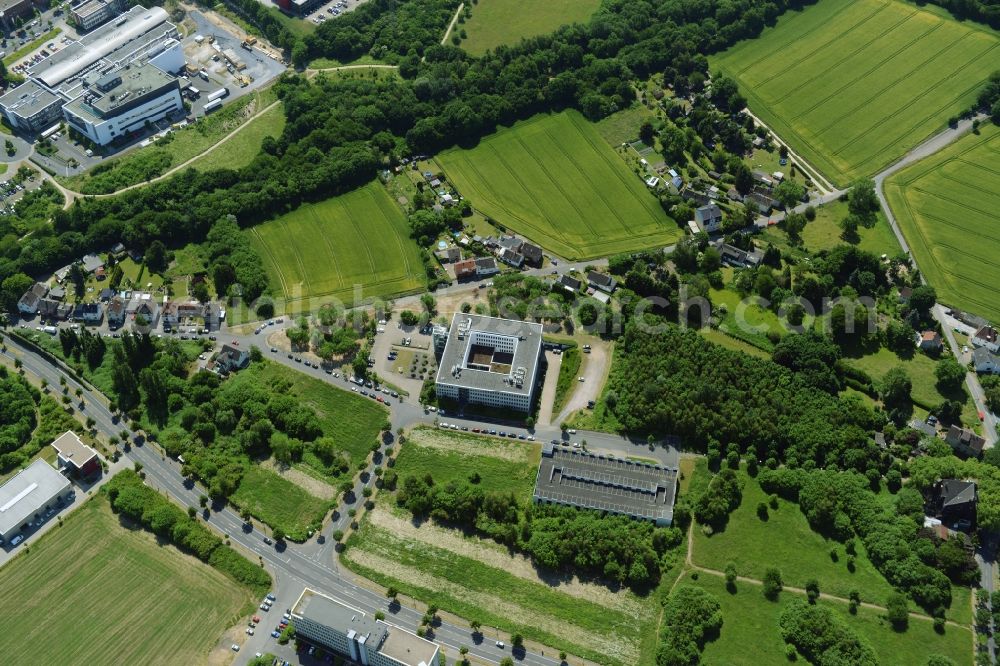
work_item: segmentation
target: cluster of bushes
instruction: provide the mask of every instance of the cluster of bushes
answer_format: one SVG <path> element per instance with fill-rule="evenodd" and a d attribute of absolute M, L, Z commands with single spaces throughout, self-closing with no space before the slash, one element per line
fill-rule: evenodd
<path fill-rule="evenodd" d="M 146 151 L 140 151 L 125 158 L 101 162 L 91 169 L 79 189 L 84 194 L 102 194 L 114 192 L 124 187 L 137 183 L 148 181 L 163 174 L 170 168 L 173 158 L 169 152 L 161 147 L 155 147 Z"/>
<path fill-rule="evenodd" d="M 230 295 L 232 286 L 239 285 L 241 296 L 248 302 L 252 302 L 266 292 L 268 287 L 268 278 L 261 259 L 252 246 L 246 234 L 242 233 L 233 215 L 218 219 L 208 232 L 205 245 L 208 267 L 217 294 L 221 297 Z"/>
<path fill-rule="evenodd" d="M 700 588 L 682 584 L 665 600 L 660 639 L 656 657 L 656 666 L 686 666 L 699 663 L 700 653 L 706 641 L 718 635 L 723 623 L 723 618 L 720 602 L 714 596 Z"/>
<path fill-rule="evenodd" d="M 179 548 L 194 555 L 239 583 L 247 585 L 260 594 L 270 588 L 272 581 L 270 575 L 262 568 L 253 564 L 232 549 L 195 518 L 191 517 L 171 502 L 144 484 L 139 474 L 131 470 L 123 470 L 117 474 L 106 484 L 105 489 L 114 511 L 138 523 L 161 537 L 168 539 Z"/>
<path fill-rule="evenodd" d="M 421 479 L 410 475 L 402 479 L 396 501 L 419 518 L 432 518 L 442 523 L 476 531 L 529 555 L 539 565 L 558 571 L 570 570 L 642 588 L 657 584 L 661 571 L 661 559 L 666 552 L 681 543 L 682 533 L 676 528 L 658 528 L 647 522 L 639 522 L 627 517 L 553 506 L 521 505 L 511 493 L 488 493 L 473 484 L 454 481 L 438 486 L 429 474 Z"/>
<path fill-rule="evenodd" d="M 742 498 L 742 478 L 731 468 L 727 467 L 717 474 L 713 476 L 706 489 L 697 499 L 694 509 L 695 516 L 701 524 L 716 527 L 722 525 L 728 518 L 729 514 L 740 505 Z"/>
<path fill-rule="evenodd" d="M 871 480 L 856 473 L 785 468 L 776 470 L 762 470 L 758 479 L 763 489 L 799 503 L 800 508 L 814 529 L 833 538 L 847 542 L 852 551 L 851 539 L 856 535 L 863 543 L 871 561 L 892 585 L 906 593 L 919 605 L 933 615 L 942 615 L 951 603 L 951 583 L 947 572 L 957 584 L 968 585 L 979 577 L 975 564 L 958 543 L 941 542 L 922 530 L 923 500 L 918 492 L 907 488 L 899 492 L 895 506 L 889 507 L 882 504 L 871 490 Z"/>
<path fill-rule="evenodd" d="M 817 664 L 851 664 L 855 666 L 876 666 L 878 662 L 875 652 L 867 642 L 850 629 L 841 617 L 825 606 L 809 604 L 800 600 L 795 600 L 784 609 L 779 618 L 779 625 L 783 639 L 810 663 Z M 789 652 L 794 657 L 794 651 Z"/>

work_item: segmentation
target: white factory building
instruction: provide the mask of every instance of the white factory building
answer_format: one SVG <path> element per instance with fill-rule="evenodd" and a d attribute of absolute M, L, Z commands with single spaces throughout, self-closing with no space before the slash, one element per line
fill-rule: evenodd
<path fill-rule="evenodd" d="M 176 26 L 167 21 L 168 13 L 160 7 L 145 8 L 137 6 L 30 68 L 24 83 L 0 97 L 0 112 L 11 126 L 29 134 L 38 133 L 63 120 L 96 143 L 103 145 L 183 108 L 178 81 L 173 75 L 183 69 L 185 61 Z"/>

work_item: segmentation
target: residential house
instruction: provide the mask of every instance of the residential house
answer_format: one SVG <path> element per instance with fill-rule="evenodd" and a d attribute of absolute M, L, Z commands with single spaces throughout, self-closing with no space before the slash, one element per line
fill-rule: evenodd
<path fill-rule="evenodd" d="M 501 249 L 499 256 L 500 260 L 516 268 L 521 268 L 524 263 L 524 256 L 518 252 L 505 247 Z"/>
<path fill-rule="evenodd" d="M 456 246 L 451 246 L 444 249 L 439 250 L 435 252 L 436 255 L 442 263 L 453 263 L 461 260 L 461 250 Z"/>
<path fill-rule="evenodd" d="M 957 528 L 969 528 L 976 523 L 976 507 L 978 499 L 977 488 L 975 482 L 955 479 L 943 479 L 934 485 L 936 506 L 942 521 Z"/>
<path fill-rule="evenodd" d="M 590 271 L 587 275 L 588 284 L 589 286 L 600 290 L 610 294 L 614 292 L 617 286 L 617 282 L 612 276 L 594 271 Z"/>
<path fill-rule="evenodd" d="M 123 243 L 119 242 L 114 245 L 110 250 L 111 254 L 116 255 L 114 256 L 119 256 L 125 253 L 126 249 Z"/>
<path fill-rule="evenodd" d="M 135 311 L 134 316 L 134 326 L 148 326 L 152 328 L 156 326 L 159 316 L 159 307 L 153 300 L 144 300 L 139 305 Z"/>
<path fill-rule="evenodd" d="M 32 287 L 27 290 L 18 301 L 18 311 L 25 315 L 32 315 L 38 313 L 40 300 L 48 294 L 48 287 L 41 283 L 35 283 Z"/>
<path fill-rule="evenodd" d="M 972 353 L 972 362 L 977 373 L 985 373 L 1000 374 L 1000 356 L 994 354 L 984 347 L 978 347 Z"/>
<path fill-rule="evenodd" d="M 566 291 L 573 293 L 579 292 L 582 286 L 582 282 L 579 280 L 564 274 L 559 280 L 557 284 L 561 285 Z"/>
<path fill-rule="evenodd" d="M 711 203 L 710 197 L 705 193 L 694 190 L 690 188 L 686 188 L 681 194 L 682 198 L 690 202 L 697 207 L 705 206 Z"/>
<path fill-rule="evenodd" d="M 481 278 L 493 275 L 501 272 L 493 256 L 475 259 L 477 276 Z"/>
<path fill-rule="evenodd" d="M 987 440 L 966 428 L 960 428 L 954 424 L 949 427 L 945 440 L 958 454 L 968 457 L 980 458 Z"/>
<path fill-rule="evenodd" d="M 59 320 L 59 321 L 67 319 L 72 312 L 72 306 L 50 299 L 46 298 L 39 300 L 38 309 L 38 314 L 42 319 L 54 321 Z"/>
<path fill-rule="evenodd" d="M 522 247 L 524 243 L 522 239 L 512 236 L 507 236 L 499 238 L 498 242 L 498 248 L 505 249 L 520 253 Z"/>
<path fill-rule="evenodd" d="M 982 347 L 987 349 L 992 352 L 996 353 L 1000 348 L 1000 343 L 998 343 L 998 331 L 991 326 L 986 325 L 979 328 L 976 333 L 972 338 L 971 342 L 976 347 Z"/>
<path fill-rule="evenodd" d="M 747 251 L 726 243 L 720 243 L 716 246 L 720 254 L 721 260 L 724 265 L 739 268 L 754 267 L 760 264 L 763 258 L 763 252 L 755 248 L 749 251 Z"/>
<path fill-rule="evenodd" d="M 67 265 L 55 271 L 54 275 L 57 282 L 61 284 L 65 281 L 68 276 L 68 274 L 71 269 L 71 265 Z"/>
<path fill-rule="evenodd" d="M 721 231 L 722 227 L 722 212 L 718 205 L 714 204 L 702 206 L 695 210 L 695 221 L 700 231 L 712 234 Z"/>
<path fill-rule="evenodd" d="M 909 427 L 919 432 L 926 437 L 935 437 L 937 433 L 936 428 L 928 422 L 917 419 L 913 419 L 908 424 Z"/>
<path fill-rule="evenodd" d="M 728 189 L 726 196 L 729 200 L 738 203 L 742 203 L 743 197 L 735 187 L 732 187 Z"/>
<path fill-rule="evenodd" d="M 908 303 L 910 298 L 912 295 L 912 288 L 908 286 L 905 286 L 899 289 L 898 298 L 898 303 L 903 304 Z"/>
<path fill-rule="evenodd" d="M 745 197 L 745 201 L 749 201 L 756 205 L 762 215 L 767 215 L 775 208 L 776 208 L 774 199 L 768 194 L 757 190 L 755 190 Z"/>
<path fill-rule="evenodd" d="M 455 263 L 454 266 L 455 276 L 458 281 L 469 280 L 477 277 L 476 260 L 474 259 L 466 259 Z"/>
<path fill-rule="evenodd" d="M 531 243 L 524 242 L 519 252 L 524 256 L 525 263 L 535 267 L 541 267 L 543 256 L 542 248 Z"/>
<path fill-rule="evenodd" d="M 216 331 L 221 327 L 221 323 L 225 318 L 225 312 L 221 305 L 217 303 L 208 303 L 204 309 L 204 327 L 210 331 Z"/>
<path fill-rule="evenodd" d="M 246 351 L 232 345 L 224 344 L 216 359 L 216 367 L 225 372 L 233 372 L 243 368 L 249 363 L 249 355 Z"/>
<path fill-rule="evenodd" d="M 937 351 L 941 350 L 943 345 L 941 336 L 935 331 L 927 330 L 917 334 L 916 342 L 919 349 L 926 351 Z"/>
<path fill-rule="evenodd" d="M 104 307 L 99 303 L 87 303 L 83 304 L 79 304 L 74 308 L 73 315 L 73 319 L 82 322 L 87 325 L 98 325 L 102 322 L 104 315 Z"/>
<path fill-rule="evenodd" d="M 99 293 L 99 300 L 102 302 L 106 302 L 110 301 L 115 294 L 114 290 L 109 288 L 104 288 Z"/>
<path fill-rule="evenodd" d="M 127 305 L 123 298 L 115 295 L 110 301 L 106 309 L 106 313 L 108 324 L 110 328 L 119 328 L 125 324 Z"/>
<path fill-rule="evenodd" d="M 104 261 L 97 254 L 86 254 L 81 261 L 85 272 L 90 273 L 94 273 L 99 269 L 104 268 Z"/>
<path fill-rule="evenodd" d="M 61 287 L 55 287 L 50 290 L 48 296 L 51 299 L 61 301 L 65 299 L 66 293 L 65 289 Z"/>

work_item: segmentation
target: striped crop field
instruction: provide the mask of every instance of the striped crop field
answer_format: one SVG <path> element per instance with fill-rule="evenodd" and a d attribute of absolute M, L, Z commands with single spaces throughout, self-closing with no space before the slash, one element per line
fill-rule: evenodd
<path fill-rule="evenodd" d="M 841 187 L 857 177 L 871 176 L 944 127 L 951 116 L 970 106 L 978 89 L 1000 61 L 1000 35 L 995 31 L 969 22 L 959 23 L 937 9 L 920 7 L 897 0 L 824 0 L 799 12 L 787 12 L 773 28 L 766 29 L 758 39 L 745 41 L 712 59 L 712 66 L 737 80 L 751 110 L 805 159 Z"/>
<path fill-rule="evenodd" d="M 405 216 L 380 183 L 372 183 L 355 191 L 315 204 L 306 204 L 285 215 L 248 230 L 253 244 L 264 261 L 274 293 L 282 295 L 286 302 L 312 298 L 338 299 L 347 304 L 354 303 L 356 291 L 361 298 L 396 295 L 419 290 L 424 284 L 424 271 L 416 245 L 410 238 Z"/>
<path fill-rule="evenodd" d="M 1000 298 L 996 289 L 1000 281 L 1000 219 L 996 216 L 1000 208 L 1000 127 L 983 126 L 981 135 L 969 134 L 938 153 L 889 177 L 884 184 L 885 195 L 918 264 L 929 283 L 935 287 L 940 301 L 995 321 L 1000 320 Z"/>
<path fill-rule="evenodd" d="M 438 155 L 438 159 L 449 179 L 472 205 L 501 225 L 521 233 L 542 246 L 568 259 L 582 259 L 669 244 L 681 236 L 681 231 L 665 213 L 656 199 L 600 136 L 595 127 L 574 110 L 552 115 L 542 115 L 500 131 L 486 138 L 472 149 L 454 149 Z"/>

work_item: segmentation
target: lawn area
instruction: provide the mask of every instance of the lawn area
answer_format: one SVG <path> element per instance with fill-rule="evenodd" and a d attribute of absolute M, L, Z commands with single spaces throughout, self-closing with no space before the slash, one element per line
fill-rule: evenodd
<path fill-rule="evenodd" d="M 183 128 L 175 129 L 167 136 L 144 148 L 134 149 L 119 157 L 115 157 L 102 162 L 87 172 L 70 178 L 57 178 L 66 188 L 86 194 L 110 193 L 125 187 L 150 180 L 202 153 L 276 100 L 276 96 L 271 87 L 245 96 L 225 105 L 222 109 Z"/>
<path fill-rule="evenodd" d="M 563 351 L 552 410 L 552 414 L 560 414 L 568 399 L 577 380 L 582 359 L 582 353 L 579 348 L 574 347 Z"/>
<path fill-rule="evenodd" d="M 995 68 L 1000 41 L 996 32 L 973 22 L 958 22 L 942 11 L 920 7 L 897 0 L 822 0 L 814 6 L 786 13 L 756 39 L 743 41 L 711 60 L 712 70 L 719 69 L 736 79 L 752 110 L 798 153 L 837 185 L 843 186 L 859 176 L 871 176 L 946 125 L 948 118 L 969 106 L 982 83 Z"/>
<path fill-rule="evenodd" d="M 742 296 L 729 288 L 719 289 L 712 288 L 709 293 L 713 308 L 717 311 L 724 306 L 727 312 L 722 316 L 718 331 L 766 351 L 773 350 L 774 344 L 767 338 L 767 333 L 773 331 L 784 334 L 785 330 L 776 313 L 770 309 L 766 308 L 755 302 L 749 302 L 744 306 Z"/>
<path fill-rule="evenodd" d="M 768 501 L 768 496 L 754 479 L 741 472 L 744 483 L 742 503 L 732 514 L 725 528 L 708 536 L 696 525 L 694 531 L 692 561 L 699 566 L 723 572 L 728 562 L 736 564 L 738 575 L 761 580 L 767 566 L 778 566 L 785 585 L 802 588 L 810 578 L 818 579 L 821 593 L 847 598 L 852 590 L 860 591 L 862 601 L 882 605 L 894 590 L 870 561 L 862 543 L 858 540 L 854 572 L 848 569 L 846 552 L 843 544 L 826 538 L 813 530 L 797 504 L 778 498 L 778 509 L 769 509 L 767 520 L 761 520 L 756 513 L 757 504 Z M 970 589 L 952 586 L 953 602 L 947 613 L 948 619 L 965 624 L 971 624 Z M 694 471 L 694 490 L 688 492 L 693 501 L 702 492 L 700 479 L 710 479 L 706 464 L 699 464 Z M 838 554 L 837 562 L 830 555 L 835 547 Z"/>
<path fill-rule="evenodd" d="M 263 139 L 267 136 L 278 138 L 284 129 L 286 120 L 283 107 L 279 104 L 253 118 L 231 139 L 220 145 L 190 165 L 201 172 L 216 169 L 239 169 L 248 165 L 260 151 Z"/>
<path fill-rule="evenodd" d="M 463 618 L 480 620 L 489 641 L 493 625 L 509 632 L 520 632 L 526 637 L 606 665 L 653 665 L 658 606 L 654 597 L 640 598 L 627 591 L 614 592 L 603 586 L 575 580 L 554 580 L 546 573 L 544 581 L 528 560 L 493 542 L 463 536 L 461 532 L 426 523 L 417 526 L 380 500 L 375 510 L 366 516 L 359 531 L 351 536 L 341 561 L 351 570 L 384 586 L 393 585 L 403 594 L 440 607 Z"/>
<path fill-rule="evenodd" d="M 237 378 L 247 375 L 247 380 L 273 386 L 276 382 L 288 382 L 290 386 L 289 392 L 303 404 L 315 410 L 319 419 L 325 436 L 332 437 L 338 446 L 350 456 L 353 465 L 367 457 L 382 425 L 388 417 L 388 411 L 374 401 L 332 386 L 328 383 L 277 363 L 266 362 L 252 365 L 240 373 Z"/>
<path fill-rule="evenodd" d="M 627 142 L 638 139 L 640 126 L 644 120 L 653 118 L 653 112 L 642 104 L 635 104 L 631 107 L 614 113 L 594 123 L 598 132 L 612 148 L 616 148 Z"/>
<path fill-rule="evenodd" d="M 531 442 L 524 442 L 450 432 L 439 429 L 419 427 L 413 430 L 402 447 L 394 468 L 400 477 L 432 475 L 437 485 L 453 480 L 466 481 L 473 472 L 478 473 L 481 479 L 477 485 L 485 492 L 513 492 L 520 502 L 530 502 L 540 458 L 540 444 Z"/>
<path fill-rule="evenodd" d="M 889 369 L 898 365 L 903 367 L 910 377 L 912 384 L 911 396 L 914 404 L 926 410 L 930 410 L 936 407 L 946 398 L 960 400 L 963 404 L 962 418 L 964 423 L 971 426 L 978 423 L 978 414 L 974 403 L 965 391 L 946 394 L 939 391 L 934 373 L 937 361 L 916 349 L 913 357 L 903 358 L 883 346 L 877 352 L 858 358 L 848 359 L 851 364 L 865 371 L 878 383 Z"/>
<path fill-rule="evenodd" d="M 289 538 L 296 541 L 304 541 L 307 537 L 307 531 L 311 525 L 319 525 L 327 511 L 331 509 L 335 504 L 312 495 L 302 488 L 272 471 L 252 464 L 245 473 L 236 492 L 230 498 L 235 506 L 241 508 L 248 508 L 254 517 L 274 528 L 281 527 Z"/>
<path fill-rule="evenodd" d="M 816 207 L 816 219 L 807 223 L 801 235 L 802 246 L 793 246 L 784 231 L 776 226 L 769 227 L 762 235 L 763 240 L 771 242 L 784 252 L 789 251 L 794 255 L 800 253 L 802 249 L 812 253 L 831 249 L 839 245 L 848 244 L 841 236 L 842 230 L 839 223 L 848 216 L 847 202 L 835 201 L 830 203 Z M 874 227 L 869 228 L 859 227 L 858 232 L 859 239 L 856 245 L 859 249 L 879 255 L 886 254 L 892 257 L 902 251 L 883 213 L 879 211 Z"/>
<path fill-rule="evenodd" d="M 786 657 L 778 623 L 778 619 L 783 607 L 796 596 L 787 592 L 782 593 L 776 602 L 767 601 L 758 586 L 738 582 L 735 594 L 728 592 L 721 577 L 702 574 L 697 581 L 686 578 L 683 583 L 702 588 L 717 598 L 721 604 L 723 623 L 719 636 L 706 644 L 702 657 L 702 663 L 732 666 L 752 666 L 790 663 Z M 972 636 L 969 630 L 948 626 L 943 635 L 936 634 L 930 621 L 911 619 L 907 631 L 896 632 L 879 611 L 861 607 L 856 615 L 849 615 L 846 604 L 823 600 L 819 604 L 826 604 L 840 616 L 854 632 L 868 641 L 877 654 L 878 663 L 888 666 L 912 666 L 926 663 L 930 653 L 948 656 L 957 664 L 972 664 Z"/>
<path fill-rule="evenodd" d="M 514 45 L 526 38 L 551 33 L 560 26 L 572 23 L 587 23 L 589 19 L 600 6 L 600 0 L 481 0 L 472 6 L 472 17 L 463 24 L 457 23 L 452 34 L 456 34 L 464 27 L 468 36 L 462 43 L 462 48 L 474 56 L 479 56 L 501 45 Z"/>
<path fill-rule="evenodd" d="M 250 590 L 234 583 L 220 572 L 173 547 L 159 544 L 152 533 L 122 526 L 103 495 L 95 496 L 66 518 L 62 527 L 56 527 L 31 545 L 31 554 L 23 553 L 0 570 L 0 582 L 13 612 L 9 612 L 0 645 L 11 662 L 39 664 L 105 664 L 112 654 L 114 663 L 133 664 L 204 663 L 223 631 L 237 623 L 240 616 L 254 608 Z"/>
<path fill-rule="evenodd" d="M 306 204 L 283 216 L 248 230 L 253 244 L 262 258 L 275 294 L 289 301 L 320 297 L 337 298 L 349 305 L 354 302 L 356 289 L 362 298 L 389 296 L 418 291 L 424 284 L 424 272 L 417 246 L 409 237 L 409 230 L 403 213 L 379 183 L 374 182 L 355 191 L 315 204 Z"/>
<path fill-rule="evenodd" d="M 478 209 L 501 224 L 527 236 L 542 246 L 570 259 L 580 259 L 669 244 L 681 236 L 681 232 L 640 180 L 606 142 L 593 124 L 589 123 L 575 110 L 552 115 L 540 115 L 489 136 L 472 149 L 453 149 L 439 155 L 438 160 L 457 189 Z"/>
<path fill-rule="evenodd" d="M 983 127 L 980 135 L 969 134 L 933 156 L 888 178 L 884 186 L 887 200 L 923 274 L 936 289 L 939 299 L 949 305 L 971 311 L 993 321 L 1000 319 L 1000 301 L 997 297 L 996 287 L 1000 280 L 1000 264 L 996 260 L 1000 247 L 1000 221 L 996 213 L 1000 205 L 1000 128 L 989 125 Z"/>

